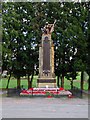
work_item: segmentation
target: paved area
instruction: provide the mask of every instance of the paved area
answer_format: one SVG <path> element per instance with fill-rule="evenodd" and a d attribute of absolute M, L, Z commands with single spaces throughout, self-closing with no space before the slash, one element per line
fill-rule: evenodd
<path fill-rule="evenodd" d="M 88 118 L 88 99 L 86 98 L 82 99 L 76 98 L 66 98 L 68 97 L 54 98 L 38 97 L 28 98 L 30 97 L 6 97 L 4 96 L 0 102 L 2 102 L 2 117 L 5 118 Z"/>

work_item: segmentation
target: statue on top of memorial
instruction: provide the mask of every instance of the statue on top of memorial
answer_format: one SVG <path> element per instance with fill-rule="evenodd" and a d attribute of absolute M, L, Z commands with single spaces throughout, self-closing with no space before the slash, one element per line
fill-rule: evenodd
<path fill-rule="evenodd" d="M 43 29 L 43 34 L 51 34 L 54 30 L 54 26 L 56 22 L 56 19 L 53 24 L 49 24 L 47 21 L 46 24 Z"/>

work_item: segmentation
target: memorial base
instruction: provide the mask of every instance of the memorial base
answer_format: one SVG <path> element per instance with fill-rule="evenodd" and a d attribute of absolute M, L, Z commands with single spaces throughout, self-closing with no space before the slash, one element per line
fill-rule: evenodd
<path fill-rule="evenodd" d="M 64 88 L 31 88 L 27 90 L 22 90 L 20 94 L 22 96 L 26 96 L 24 95 L 29 96 L 31 95 L 32 96 L 46 96 L 50 98 L 53 97 L 67 96 L 70 98 L 72 98 L 73 97 L 71 92 L 67 90 L 64 90 Z"/>
<path fill-rule="evenodd" d="M 37 81 L 37 87 L 40 88 L 56 88 L 57 87 L 56 84 L 56 79 L 54 78 L 38 78 Z"/>

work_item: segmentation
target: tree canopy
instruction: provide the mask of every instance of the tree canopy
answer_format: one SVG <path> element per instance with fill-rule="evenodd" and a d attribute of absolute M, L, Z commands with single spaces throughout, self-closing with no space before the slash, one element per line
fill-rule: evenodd
<path fill-rule="evenodd" d="M 88 9 L 89 3 L 83 3 L 65 2 L 59 3 L 61 2 L 54 2 L 56 3 L 50 2 L 38 2 L 34 3 L 22 2 L 14 3 L 8 2 L 6 3 L 2 3 L 3 11 L 2 9 L 3 19 L 3 31 L 2 48 L 2 52 L 3 64 L 2 66 L 3 70 L 7 69 L 12 71 L 12 72 L 17 78 L 26 75 L 33 75 L 35 70 L 38 71 L 38 51 L 39 47 L 38 46 L 41 40 L 41 30 L 47 20 L 49 23 L 53 23 L 56 18 L 57 21 L 55 26 L 55 30 L 52 35 L 52 38 L 55 45 L 55 72 L 58 77 L 58 81 L 61 75 L 62 79 L 62 86 L 64 86 L 64 77 L 75 79 L 76 75 L 77 75 L 77 71 L 85 71 L 86 69 L 87 64 L 86 60 L 87 52 L 87 47 L 89 44 L 87 37 L 88 31 L 88 24 L 90 20 L 88 20 Z"/>

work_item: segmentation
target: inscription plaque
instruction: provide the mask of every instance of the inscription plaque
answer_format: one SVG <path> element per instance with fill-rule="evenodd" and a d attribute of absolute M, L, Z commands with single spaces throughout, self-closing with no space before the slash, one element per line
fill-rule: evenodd
<path fill-rule="evenodd" d="M 51 70 L 50 69 L 50 42 L 49 41 L 45 39 L 43 42 L 43 71 Z"/>

